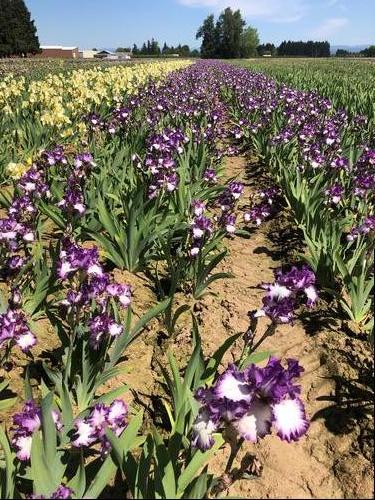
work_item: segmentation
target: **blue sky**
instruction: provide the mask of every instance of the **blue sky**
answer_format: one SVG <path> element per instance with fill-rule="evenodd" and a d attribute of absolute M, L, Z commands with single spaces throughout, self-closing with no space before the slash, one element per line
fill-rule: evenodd
<path fill-rule="evenodd" d="M 305 40 L 310 39 L 323 40 L 327 39 L 333 44 L 346 44 L 351 45 L 375 43 L 375 0 L 104 0 L 26 0 L 27 5 L 36 23 L 41 44 L 77 45 L 81 48 L 128 46 L 133 43 L 141 44 L 144 40 L 153 37 L 162 43 L 166 40 L 168 44 L 187 43 L 194 48 L 200 45 L 195 39 L 196 30 L 206 16 L 211 13 L 217 14 L 226 7 L 240 8 L 249 24 L 257 27 L 262 42 L 280 43 L 284 39 Z"/>

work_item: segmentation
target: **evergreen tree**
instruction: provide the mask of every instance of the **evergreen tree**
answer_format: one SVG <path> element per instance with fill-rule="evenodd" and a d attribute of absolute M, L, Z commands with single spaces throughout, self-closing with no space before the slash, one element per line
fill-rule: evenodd
<path fill-rule="evenodd" d="M 18 56 L 25 56 L 28 54 L 37 54 L 40 50 L 39 41 L 36 32 L 36 28 L 29 12 L 23 0 L 0 0 L 0 57 L 17 55 Z"/>
<path fill-rule="evenodd" d="M 278 49 L 278 56 L 292 56 L 315 57 L 330 57 L 330 45 L 328 41 L 322 42 L 318 42 L 310 41 L 306 42 L 300 41 L 283 41 L 280 45 Z"/>
<path fill-rule="evenodd" d="M 204 21 L 202 25 L 198 30 L 196 36 L 197 40 L 198 39 L 202 38 L 201 51 L 201 58 L 212 58 L 216 56 L 216 48 L 214 15 L 209 15 Z"/>
<path fill-rule="evenodd" d="M 148 51 L 147 53 L 147 48 L 146 43 L 143 43 L 142 47 L 140 51 L 140 54 L 145 55 L 147 55 Z"/>
<path fill-rule="evenodd" d="M 139 50 L 136 44 L 134 44 L 132 50 L 133 55 L 137 55 L 139 54 Z"/>
<path fill-rule="evenodd" d="M 277 50 L 274 44 L 272 43 L 268 43 L 264 44 L 258 45 L 257 49 L 257 53 L 260 57 L 261 56 L 268 54 L 272 56 L 276 55 L 276 50 Z"/>
<path fill-rule="evenodd" d="M 160 48 L 158 42 L 152 38 L 150 46 L 150 49 L 149 54 L 152 55 L 160 55 Z"/>
<path fill-rule="evenodd" d="M 351 55 L 350 52 L 344 49 L 337 49 L 336 53 L 336 57 L 347 57 Z"/>
<path fill-rule="evenodd" d="M 233 11 L 229 7 L 221 13 L 215 25 L 214 15 L 210 15 L 204 20 L 203 24 L 198 30 L 196 38 L 202 38 L 201 53 L 201 58 L 212 58 L 216 57 L 225 58 L 236 58 L 241 56 L 241 39 L 245 22 L 242 18 L 240 10 Z"/>
<path fill-rule="evenodd" d="M 360 54 L 364 56 L 365 57 L 375 57 L 375 45 L 372 45 L 367 48 L 361 51 Z"/>
<path fill-rule="evenodd" d="M 190 48 L 189 46 L 185 44 L 186 45 L 180 45 L 180 49 L 179 54 L 181 57 L 189 57 L 191 52 L 190 53 Z"/>

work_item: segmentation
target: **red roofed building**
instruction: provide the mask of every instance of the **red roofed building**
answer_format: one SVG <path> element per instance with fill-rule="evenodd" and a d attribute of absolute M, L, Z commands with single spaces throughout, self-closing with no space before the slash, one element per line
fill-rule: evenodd
<path fill-rule="evenodd" d="M 74 59 L 79 58 L 79 51 L 78 47 L 51 46 L 41 46 L 42 53 L 36 55 L 36 57 L 49 58 L 53 58 Z"/>

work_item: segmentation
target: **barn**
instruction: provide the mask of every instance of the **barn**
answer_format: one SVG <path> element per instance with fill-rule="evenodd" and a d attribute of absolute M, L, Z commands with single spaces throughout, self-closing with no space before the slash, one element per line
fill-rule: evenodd
<path fill-rule="evenodd" d="M 74 46 L 70 47 L 53 45 L 45 45 L 40 47 L 42 51 L 37 57 L 48 58 L 76 59 L 79 57 L 79 48 Z"/>

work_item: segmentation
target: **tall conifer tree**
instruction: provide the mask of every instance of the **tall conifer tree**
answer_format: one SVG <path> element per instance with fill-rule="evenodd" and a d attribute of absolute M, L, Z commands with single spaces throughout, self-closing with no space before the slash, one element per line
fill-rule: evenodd
<path fill-rule="evenodd" d="M 36 28 L 29 12 L 25 4 L 24 0 L 0 0 L 0 56 L 4 57 L 17 55 L 18 56 L 38 53 L 40 49 Z"/>
<path fill-rule="evenodd" d="M 202 25 L 198 30 L 196 36 L 197 39 L 202 38 L 201 51 L 201 58 L 214 58 L 216 55 L 216 38 L 215 31 L 214 16 L 210 14 L 204 21 Z"/>

